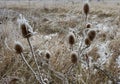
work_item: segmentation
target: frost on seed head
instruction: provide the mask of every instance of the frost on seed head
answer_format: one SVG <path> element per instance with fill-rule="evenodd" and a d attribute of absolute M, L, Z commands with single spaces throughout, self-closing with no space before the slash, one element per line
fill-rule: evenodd
<path fill-rule="evenodd" d="M 21 43 L 17 41 L 16 40 L 14 48 L 17 54 L 21 54 L 23 51 L 23 47 Z"/>
<path fill-rule="evenodd" d="M 37 32 L 33 32 L 33 29 L 26 19 L 20 14 L 20 15 L 17 21 L 19 24 L 22 34 L 22 35 L 24 38 L 28 38 L 35 34 Z"/>

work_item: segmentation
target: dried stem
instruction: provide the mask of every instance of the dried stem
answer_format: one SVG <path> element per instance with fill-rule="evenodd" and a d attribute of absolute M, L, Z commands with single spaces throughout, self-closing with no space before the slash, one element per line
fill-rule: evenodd
<path fill-rule="evenodd" d="M 81 41 L 83 41 L 79 43 L 79 44 L 78 52 L 79 50 L 78 55 L 79 57 L 81 53 L 81 49 L 82 47 L 84 42 L 85 34 L 82 34 L 83 37 Z"/>
<path fill-rule="evenodd" d="M 21 54 L 20 54 L 22 58 L 25 63 L 29 68 L 32 72 L 37 80 L 38 80 L 40 84 L 42 84 L 38 77 L 37 76 L 37 75 L 30 65 L 28 63 L 23 54 L 22 52 Z"/>
<path fill-rule="evenodd" d="M 89 72 L 91 72 L 89 64 L 89 58 L 87 54 L 85 55 L 86 57 L 86 61 L 88 68 L 88 72 L 87 76 L 88 74 L 87 79 L 87 83 L 91 84 L 90 77 L 91 79 L 91 73 Z"/>
<path fill-rule="evenodd" d="M 48 68 L 49 72 L 52 72 L 54 75 L 56 77 L 62 81 L 62 84 L 69 84 L 68 81 L 68 80 L 65 74 L 55 71 L 50 65 Z"/>
<path fill-rule="evenodd" d="M 98 67 L 99 66 L 94 65 L 94 68 L 100 71 L 105 75 L 112 81 L 116 84 L 116 80 L 111 74 L 106 71 L 103 70 Z"/>
<path fill-rule="evenodd" d="M 38 62 L 37 64 L 37 59 L 36 59 L 34 51 L 29 38 L 27 38 L 27 40 L 29 44 L 31 52 L 33 57 L 38 70 L 38 73 L 41 81 L 42 81 L 42 77 L 40 76 L 40 72 Z"/>
<path fill-rule="evenodd" d="M 74 68 L 75 68 L 76 64 L 72 64 L 69 68 L 67 72 L 67 75 L 69 75 Z"/>

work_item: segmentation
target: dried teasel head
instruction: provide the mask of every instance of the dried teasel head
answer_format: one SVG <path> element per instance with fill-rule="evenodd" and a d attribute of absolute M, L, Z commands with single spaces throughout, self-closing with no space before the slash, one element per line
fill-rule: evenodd
<path fill-rule="evenodd" d="M 93 30 L 92 30 L 88 32 L 88 38 L 92 41 L 93 41 L 96 35 L 96 32 Z"/>
<path fill-rule="evenodd" d="M 71 55 L 71 62 L 75 64 L 76 62 L 77 64 L 78 57 L 76 52 L 72 52 Z"/>
<path fill-rule="evenodd" d="M 19 18 L 17 20 L 18 24 L 19 23 L 22 34 L 22 35 L 24 38 L 28 38 L 32 36 L 32 35 L 36 33 L 34 31 L 33 33 L 33 28 L 31 26 L 28 22 L 28 20 L 26 20 L 22 14 L 19 14 Z"/>
<path fill-rule="evenodd" d="M 46 59 L 50 59 L 51 55 L 49 51 L 46 51 L 45 55 Z"/>
<path fill-rule="evenodd" d="M 88 15 L 89 11 L 89 4 L 88 3 L 84 3 L 83 10 L 86 16 Z"/>
<path fill-rule="evenodd" d="M 32 32 L 31 32 L 29 27 L 26 23 L 22 23 L 20 26 L 22 34 L 22 35 L 24 38 L 28 38 L 32 36 Z"/>
<path fill-rule="evenodd" d="M 21 54 L 23 51 L 23 47 L 21 43 L 19 42 L 15 42 L 15 44 L 14 48 L 17 54 Z"/>
<path fill-rule="evenodd" d="M 89 38 L 86 38 L 85 40 L 85 44 L 88 46 L 90 46 L 91 42 Z"/>
<path fill-rule="evenodd" d="M 21 30 L 22 34 L 23 37 L 26 38 L 28 37 L 28 30 L 25 24 L 24 23 L 20 25 Z"/>
<path fill-rule="evenodd" d="M 89 23 L 87 23 L 86 26 L 86 28 L 91 28 L 91 24 Z"/>
<path fill-rule="evenodd" d="M 76 44 L 75 43 L 75 35 L 73 33 L 69 33 L 68 37 L 68 41 L 70 45 Z"/>

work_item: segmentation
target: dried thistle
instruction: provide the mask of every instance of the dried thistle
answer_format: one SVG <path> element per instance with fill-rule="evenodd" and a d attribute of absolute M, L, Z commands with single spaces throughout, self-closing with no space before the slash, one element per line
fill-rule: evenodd
<path fill-rule="evenodd" d="M 91 42 L 89 38 L 86 38 L 85 40 L 85 44 L 88 46 L 90 46 Z"/>
<path fill-rule="evenodd" d="M 22 34 L 22 35 L 24 38 L 28 38 L 28 33 L 29 35 L 27 28 L 25 24 L 21 24 L 20 26 Z"/>
<path fill-rule="evenodd" d="M 50 52 L 47 51 L 45 55 L 47 59 L 50 59 L 51 55 Z"/>
<path fill-rule="evenodd" d="M 71 32 L 68 36 L 68 40 L 70 45 L 73 46 L 71 45 L 75 44 L 75 35 L 72 33 Z"/>
<path fill-rule="evenodd" d="M 92 42 L 95 37 L 96 35 L 96 32 L 93 30 L 92 30 L 88 33 L 88 37 Z"/>
<path fill-rule="evenodd" d="M 17 54 L 21 54 L 23 51 L 23 47 L 21 43 L 19 42 L 15 42 L 15 47 L 14 48 Z"/>
<path fill-rule="evenodd" d="M 20 27 L 21 27 L 22 34 L 24 38 L 26 38 L 30 47 L 31 52 L 34 60 L 37 67 L 38 73 L 39 71 L 39 75 L 40 77 L 40 72 L 39 67 L 37 61 L 37 59 L 35 55 L 33 47 L 30 41 L 30 38 L 28 37 L 30 37 L 34 34 L 35 34 L 33 31 L 32 27 L 26 22 L 22 23 Z M 40 80 L 42 80 L 41 77 Z"/>
<path fill-rule="evenodd" d="M 25 57 L 24 56 L 23 51 L 23 47 L 21 43 L 19 42 L 15 42 L 15 47 L 14 48 L 17 54 L 20 54 L 23 60 L 33 73 L 34 74 L 36 78 L 39 82 L 41 84 L 41 80 L 39 80 L 35 72 L 32 68 L 28 63 Z"/>
<path fill-rule="evenodd" d="M 72 52 L 71 55 L 71 62 L 75 64 L 76 62 L 77 64 L 77 58 L 78 60 L 77 55 L 77 53 L 76 52 Z"/>
<path fill-rule="evenodd" d="M 89 12 L 89 4 L 87 3 L 85 3 L 83 7 L 83 10 L 86 16 L 86 18 Z"/>
<path fill-rule="evenodd" d="M 28 27 L 30 27 L 24 23 L 23 23 L 20 25 L 21 29 L 22 35 L 24 38 L 28 38 L 32 36 L 32 33 Z"/>
<path fill-rule="evenodd" d="M 91 28 L 91 24 L 89 22 L 87 25 L 86 23 L 86 28 Z"/>

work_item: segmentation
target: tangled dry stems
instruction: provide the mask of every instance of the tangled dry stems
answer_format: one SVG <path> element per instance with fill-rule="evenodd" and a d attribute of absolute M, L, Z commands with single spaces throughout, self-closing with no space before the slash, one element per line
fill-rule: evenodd
<path fill-rule="evenodd" d="M 44 61 L 45 64 L 42 64 L 42 66 L 44 66 L 44 68 L 42 68 L 43 69 L 43 72 L 40 72 L 40 73 L 43 73 L 44 75 L 43 78 L 46 78 L 51 81 L 50 82 L 52 81 L 52 82 L 57 84 L 57 82 L 56 81 L 59 81 L 60 82 L 60 84 L 64 83 L 67 84 L 66 79 L 64 80 L 65 77 L 68 78 L 68 80 L 71 83 L 75 82 L 76 81 L 73 76 L 72 74 L 76 74 L 77 71 L 77 74 L 84 74 L 82 77 L 79 82 L 78 81 L 76 83 L 83 83 L 86 82 L 87 83 L 88 81 L 87 81 L 87 74 L 88 74 L 88 71 L 86 69 L 85 70 L 84 69 L 79 69 L 82 68 L 82 67 L 79 66 L 80 68 L 77 67 L 72 68 L 73 66 L 71 65 L 71 61 L 69 62 L 69 59 L 68 62 L 65 62 L 65 60 L 63 58 L 67 59 L 70 58 L 70 56 L 69 53 L 70 53 L 69 49 L 67 50 L 68 46 L 64 46 L 62 45 L 62 42 L 60 44 L 59 43 L 57 43 L 59 46 L 62 46 L 62 48 L 61 47 L 59 47 L 60 48 L 60 50 L 58 50 L 59 51 L 55 50 L 55 48 L 52 50 L 51 48 L 51 51 L 52 51 L 51 55 L 55 55 L 56 58 L 52 58 L 52 57 L 54 57 L 54 56 L 51 56 L 52 59 L 54 59 L 55 62 L 52 61 L 54 63 L 51 63 L 53 68 L 54 67 L 54 70 L 52 70 L 51 69 L 50 70 L 48 69 L 48 71 L 50 71 L 53 74 L 49 75 L 46 73 L 46 71 L 44 71 L 44 68 L 45 68 L 45 70 L 46 70 L 47 67 L 46 67 L 48 65 L 47 62 L 45 63 L 45 61 Z M 27 83 L 31 83 L 29 82 L 30 80 L 36 81 L 36 79 L 34 79 L 34 76 L 31 74 L 31 71 L 29 71 L 29 69 L 22 62 L 20 62 L 20 65 L 22 64 L 22 66 L 21 66 L 22 68 L 21 69 L 23 69 L 21 70 L 22 73 L 24 73 L 24 76 L 26 76 L 25 78 L 30 77 L 31 76 L 30 80 L 29 79 Z M 102 72 L 99 71 L 96 73 L 97 75 L 94 77 L 94 75 L 92 74 L 91 79 L 98 78 L 96 79 L 97 80 L 91 83 L 91 84 L 94 84 L 96 82 L 97 83 L 101 82 L 102 79 L 104 79 L 102 82 L 104 82 L 110 79 L 106 77 L 106 75 L 103 75 L 103 71 Z M 34 68 L 34 69 L 38 69 L 35 67 L 35 63 L 34 60 L 31 61 L 30 59 L 28 61 L 30 63 L 30 65 L 32 65 L 32 68 Z M 67 77 L 62 74 L 68 71 L 67 70 L 69 69 L 71 73 L 66 75 L 70 75 L 69 77 L 67 76 Z M 28 55 L 25 56 L 26 58 L 28 58 Z M 63 70 L 63 69 L 66 69 L 66 71 Z M 53 54 L 53 50 L 55 50 Z M 96 68 L 100 69 L 99 67 Z M 7 61 L 7 62 L 10 62 L 10 61 Z M 6 64 L 9 64 L 9 63 L 6 63 Z M 25 73 L 24 70 L 26 70 Z M 46 76 L 49 76 L 48 78 Z M 26 80 L 27 81 L 27 79 L 24 80 L 24 81 Z M 20 74 L 18 73 L 17 75 Z M 55 51 L 57 51 L 56 53 Z M 19 60 L 20 58 L 18 58 Z M 40 64 L 39 66 L 41 66 Z M 17 71 L 19 71 L 19 69 Z M 106 79 L 104 79 L 106 77 Z M 45 81 L 47 80 L 45 79 Z M 63 81 L 61 82 L 61 80 Z M 57 39 L 54 39 L 57 40 Z M 73 48 L 76 49 L 76 48 Z M 63 65 L 66 64 L 66 65 Z M 66 66 L 68 66 L 66 67 Z M 60 68 L 60 67 L 62 67 Z M 71 70 L 71 69 L 73 69 Z M 116 70 L 118 70 L 116 69 Z M 11 71 L 13 71 L 11 70 Z M 59 71 L 57 72 L 57 71 Z M 76 77 L 76 78 L 78 78 Z M 52 44 L 52 43 L 51 43 Z M 76 44 L 75 44 L 76 45 Z M 29 51 L 29 50 L 28 50 Z M 24 51 L 25 52 L 25 51 Z M 116 55 L 117 56 L 117 55 Z M 69 57 L 68 57 L 69 56 Z M 113 56 L 114 57 L 114 56 Z M 66 57 L 66 58 L 65 57 Z M 41 58 L 40 59 L 41 59 Z M 84 58 L 83 58 L 84 59 Z M 96 58 L 97 59 L 97 58 Z M 114 58 L 115 59 L 115 58 Z M 43 59 L 42 59 L 43 60 Z M 64 62 L 64 63 L 63 62 Z M 112 64 L 112 63 L 111 63 Z M 17 65 L 17 64 L 16 64 Z M 51 66 L 50 66 L 51 67 Z M 111 68 L 110 69 L 111 69 Z M 23 70 L 23 71 L 22 71 Z M 63 71 L 62 70 L 63 70 Z M 109 71 L 108 71 L 109 72 Z M 79 79 L 78 80 L 79 80 Z M 34 82 L 35 83 L 35 82 Z M 37 83 L 37 82 L 36 83 Z"/>

